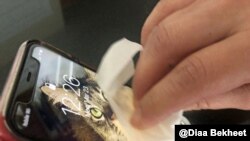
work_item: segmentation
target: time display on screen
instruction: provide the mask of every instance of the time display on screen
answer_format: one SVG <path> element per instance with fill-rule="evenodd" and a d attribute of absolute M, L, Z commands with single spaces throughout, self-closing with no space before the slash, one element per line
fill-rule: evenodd
<path fill-rule="evenodd" d="M 45 83 L 45 85 L 41 88 L 43 92 L 50 96 L 54 101 L 55 102 L 59 102 L 65 106 L 61 106 L 61 111 L 66 115 L 70 114 L 69 113 L 86 117 L 91 117 L 89 116 L 94 115 L 96 117 L 100 117 L 104 114 L 96 107 L 93 107 L 91 103 L 91 96 L 90 92 L 89 87 L 83 85 L 83 87 L 81 84 L 79 80 L 73 76 L 63 75 L 63 79 L 64 83 L 59 87 L 54 84 L 50 83 Z"/>

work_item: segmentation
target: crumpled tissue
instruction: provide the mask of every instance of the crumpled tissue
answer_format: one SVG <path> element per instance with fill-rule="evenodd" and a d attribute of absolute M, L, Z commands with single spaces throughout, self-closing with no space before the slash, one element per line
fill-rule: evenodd
<path fill-rule="evenodd" d="M 134 110 L 133 99 L 133 94 L 132 89 L 124 86 L 124 85 L 133 75 L 135 71 L 135 67 L 134 65 L 133 58 L 135 54 L 142 50 L 142 45 L 130 41 L 124 38 L 112 44 L 102 59 L 98 69 L 96 79 L 97 77 L 97 82 L 103 91 L 121 125 L 122 125 L 123 129 L 128 141 L 174 141 L 174 125 L 180 123 L 182 116 L 182 111 L 175 113 L 157 125 L 149 129 L 141 130 L 134 128 L 130 123 L 130 119 L 132 114 Z"/>

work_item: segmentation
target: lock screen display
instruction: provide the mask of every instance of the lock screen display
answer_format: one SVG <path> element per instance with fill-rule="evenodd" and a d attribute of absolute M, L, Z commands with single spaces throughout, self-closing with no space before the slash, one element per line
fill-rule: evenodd
<path fill-rule="evenodd" d="M 127 140 L 122 131 L 122 129 L 102 91 L 95 81 L 95 73 L 89 69 L 70 60 L 44 47 L 38 46 L 33 49 L 32 57 L 37 60 L 40 64 L 36 87 L 35 88 L 35 94 L 33 99 L 33 103 L 41 103 L 39 112 L 40 116 L 39 118 L 42 119 L 49 135 L 51 135 L 48 140 L 77 141 L 125 141 Z M 27 123 L 27 129 L 30 124 Z M 32 113 L 32 109 L 28 112 Z"/>

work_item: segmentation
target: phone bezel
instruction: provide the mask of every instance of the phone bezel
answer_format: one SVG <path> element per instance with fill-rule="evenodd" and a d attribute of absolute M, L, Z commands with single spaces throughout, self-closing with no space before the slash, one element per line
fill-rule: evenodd
<path fill-rule="evenodd" d="M 82 62 L 77 58 L 68 53 L 65 52 L 45 42 L 40 40 L 29 40 L 23 43 L 22 43 L 18 51 L 13 64 L 4 88 L 2 94 L 2 96 L 0 108 L 2 109 L 1 113 L 3 118 L 5 118 L 4 123 L 6 127 L 11 133 L 12 134 L 20 139 L 24 139 L 17 131 L 17 129 L 14 129 L 14 126 L 12 126 L 10 121 L 7 120 L 11 118 L 6 117 L 11 114 L 7 114 L 13 112 L 11 111 L 7 111 L 16 103 L 13 103 L 13 99 L 20 77 L 22 74 L 22 70 L 24 66 L 24 64 L 27 58 L 28 53 L 29 53 L 32 46 L 36 45 L 45 47 L 54 52 L 82 66 L 87 68 L 95 73 L 95 69 L 94 69 L 88 65 Z"/>

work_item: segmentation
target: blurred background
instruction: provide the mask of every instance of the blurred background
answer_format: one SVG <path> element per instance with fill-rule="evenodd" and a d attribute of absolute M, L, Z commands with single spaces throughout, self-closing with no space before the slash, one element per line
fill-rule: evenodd
<path fill-rule="evenodd" d="M 10 0 L 1 0 L 0 5 L 0 88 L 1 92 L 5 82 L 14 58 L 21 43 L 29 39 L 39 39 L 47 42 L 77 57 L 83 62 L 84 62 L 96 69 L 102 56 L 111 43 L 123 37 L 125 37 L 133 41 L 139 42 L 141 29 L 145 20 L 152 10 L 158 0 Z M 222 124 L 226 123 L 249 124 L 250 122 L 250 112 L 237 110 L 227 109 L 229 110 L 216 110 L 218 111 L 209 110 L 186 112 L 185 114 L 192 124 L 202 124 L 206 123 L 211 124 L 215 123 Z"/>

